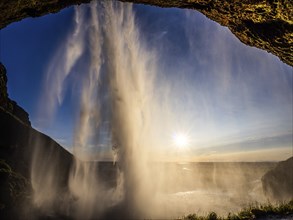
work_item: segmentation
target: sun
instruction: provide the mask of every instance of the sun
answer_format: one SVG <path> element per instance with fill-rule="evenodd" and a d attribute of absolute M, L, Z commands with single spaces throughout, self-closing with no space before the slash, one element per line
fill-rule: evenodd
<path fill-rule="evenodd" d="M 173 136 L 173 141 L 176 146 L 182 148 L 187 146 L 189 142 L 189 139 L 187 135 L 183 133 L 175 133 Z"/>

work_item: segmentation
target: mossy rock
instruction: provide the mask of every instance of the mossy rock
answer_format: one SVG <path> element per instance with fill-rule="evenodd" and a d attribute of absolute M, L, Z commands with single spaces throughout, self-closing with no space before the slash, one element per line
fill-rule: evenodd
<path fill-rule="evenodd" d="M 19 216 L 19 214 L 15 214 L 21 212 L 23 204 L 30 202 L 31 196 L 31 186 L 29 181 L 19 173 L 15 172 L 7 162 L 1 159 L 0 160 L 0 218 L 3 219 Z"/>

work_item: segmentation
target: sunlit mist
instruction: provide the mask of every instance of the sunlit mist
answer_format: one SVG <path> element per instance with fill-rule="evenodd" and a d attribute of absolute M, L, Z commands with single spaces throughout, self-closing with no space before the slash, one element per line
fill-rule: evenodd
<path fill-rule="evenodd" d="M 290 128 L 286 126 L 276 132 L 283 120 L 293 120 L 290 116 L 268 121 L 268 117 L 282 113 L 275 109 L 266 110 L 273 102 L 285 105 L 288 95 L 284 95 L 283 101 L 271 100 L 266 93 L 257 100 L 253 97 L 267 86 L 273 86 L 271 81 L 266 80 L 255 87 L 251 86 L 255 78 L 264 79 L 261 74 L 256 73 L 249 74 L 239 67 L 241 77 L 233 73 L 237 68 L 227 59 L 232 59 L 229 52 L 227 56 L 213 56 L 221 45 L 226 45 L 223 51 L 229 50 L 229 41 L 216 44 L 212 41 L 204 51 L 210 59 L 195 56 L 198 49 L 194 47 L 197 39 L 192 36 L 192 28 L 186 30 L 185 39 L 189 45 L 186 49 L 190 55 L 173 66 L 172 52 L 160 47 L 150 36 L 141 34 L 142 29 L 138 24 L 145 21 L 137 19 L 132 5 L 109 1 L 103 3 L 97 2 L 75 7 L 74 26 L 49 63 L 44 84 L 43 100 L 49 100 L 39 105 L 46 110 L 41 112 L 52 118 L 64 103 L 70 87 L 76 104 L 75 128 L 69 150 L 74 154 L 75 160 L 68 177 L 68 191 L 63 202 L 64 210 L 72 209 L 76 210 L 65 215 L 86 219 L 107 216 L 115 213 L 126 218 L 148 218 L 175 217 L 192 211 L 193 206 L 207 212 L 212 207 L 223 213 L 231 210 L 235 210 L 245 202 L 266 200 L 261 191 L 259 178 L 272 164 L 259 165 L 209 164 L 165 164 L 162 162 L 222 161 L 241 161 L 251 154 L 256 155 L 249 158 L 259 158 L 264 146 L 259 144 L 269 142 L 265 147 L 270 147 L 274 140 L 283 150 L 288 151 Z M 38 165 L 41 151 L 36 153 L 32 169 L 33 185 L 36 206 L 49 211 L 58 200 L 60 189 L 56 186 L 58 175 L 56 167 L 45 165 L 50 172 L 43 173 L 44 168 Z M 114 165 L 107 168 L 115 183 L 111 188 L 99 177 L 100 170 L 98 160 L 112 160 Z M 251 169 L 255 169 L 258 176 L 250 176 L 245 188 L 254 190 L 248 195 L 241 187 Z M 279 87 L 285 80 L 270 72 L 265 78 L 272 77 Z M 192 24 L 194 17 L 188 12 L 184 16 L 189 27 L 197 27 Z M 285 86 L 274 95 L 279 97 L 292 89 Z M 217 31 L 218 35 L 226 35 L 225 31 Z M 291 109 L 288 106 L 281 111 L 285 113 Z M 223 174 L 224 169 L 230 169 L 229 174 Z M 237 203 L 231 202 L 229 195 L 233 197 Z M 233 177 L 233 187 L 228 179 Z M 182 67 L 186 73 L 180 75 Z M 97 205 L 97 201 L 103 201 L 102 205 Z M 266 156 L 272 156 L 268 150 Z M 208 202 L 213 197 L 214 203 Z M 264 61 L 269 65 L 270 59 Z M 46 196 L 50 191 L 50 197 Z M 76 199 L 70 200 L 70 196 Z M 171 47 L 169 43 L 166 48 Z M 171 130 L 177 128 L 176 132 Z"/>
<path fill-rule="evenodd" d="M 46 144 L 39 140 L 33 141 L 34 151 L 30 169 L 34 206 L 47 216 L 59 215 L 71 219 L 140 219 L 177 218 L 192 212 L 203 213 L 214 211 L 224 214 L 238 210 L 250 203 L 268 201 L 262 190 L 261 177 L 275 166 L 275 161 L 286 160 L 292 153 L 292 68 L 282 63 L 275 57 L 263 51 L 243 45 L 229 30 L 207 19 L 197 12 L 180 9 L 164 9 L 111 1 L 94 1 L 68 9 L 67 29 L 62 30 L 62 35 L 55 34 L 57 39 L 42 66 L 42 88 L 33 94 L 39 99 L 36 112 L 32 117 L 33 125 L 54 138 L 73 155 L 73 161 L 67 173 L 60 168 L 61 155 L 54 153 L 54 149 L 49 145 L 44 153 L 39 146 Z"/>

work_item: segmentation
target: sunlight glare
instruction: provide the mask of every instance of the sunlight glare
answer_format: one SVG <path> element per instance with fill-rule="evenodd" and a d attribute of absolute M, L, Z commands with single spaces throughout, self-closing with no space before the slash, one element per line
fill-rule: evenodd
<path fill-rule="evenodd" d="M 173 140 L 175 145 L 179 147 L 185 147 L 187 146 L 189 142 L 188 137 L 186 134 L 180 133 L 176 133 L 175 135 L 174 133 Z"/>

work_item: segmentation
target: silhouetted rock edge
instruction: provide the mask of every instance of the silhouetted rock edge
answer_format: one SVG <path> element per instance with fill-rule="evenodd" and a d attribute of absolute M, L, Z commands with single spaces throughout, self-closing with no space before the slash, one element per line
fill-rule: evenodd
<path fill-rule="evenodd" d="M 286 64 L 293 66 L 293 9 L 293 1 L 287 0 L 268 0 L 270 1 L 260 0 L 255 1 L 247 0 L 232 0 L 228 1 L 210 0 L 123 0 L 119 1 L 147 4 L 162 7 L 174 7 L 192 9 L 196 10 L 222 25 L 227 26 L 238 39 L 245 44 L 265 50 L 279 57 Z M 46 1 L 36 0 L 32 1 L 26 0 L 20 2 L 16 0 L 4 0 L 0 2 L 0 30 L 13 22 L 19 21 L 28 17 L 36 17 L 51 13 L 55 13 L 66 7 L 83 3 L 89 3 L 91 0 L 60 0 Z"/>

